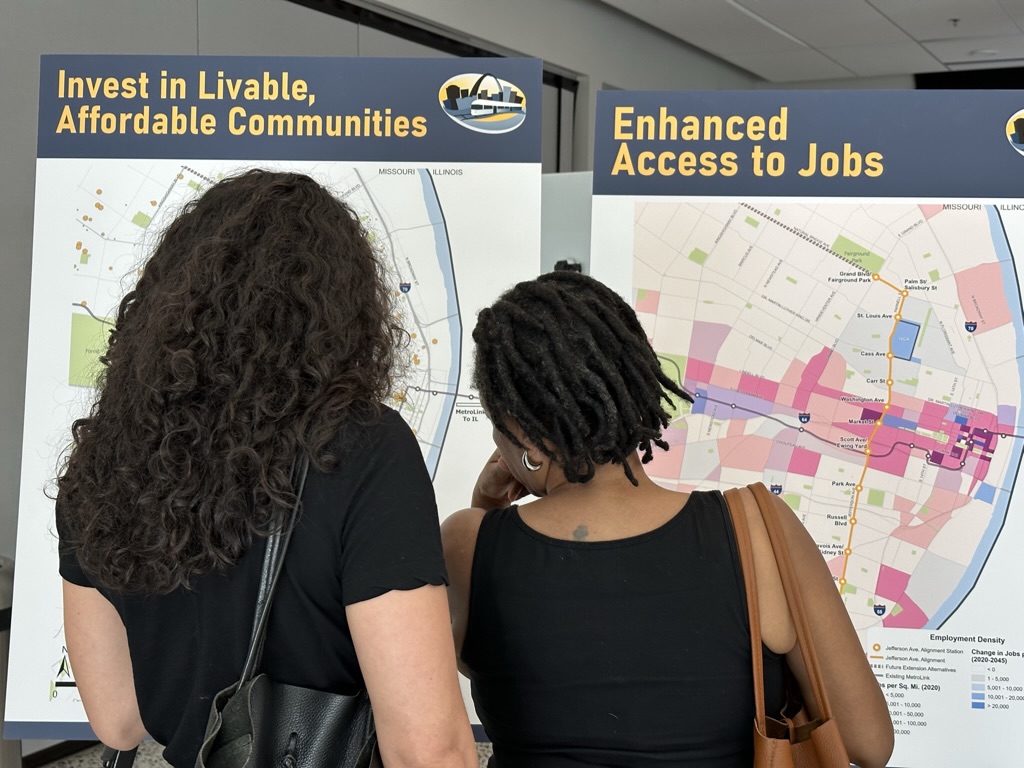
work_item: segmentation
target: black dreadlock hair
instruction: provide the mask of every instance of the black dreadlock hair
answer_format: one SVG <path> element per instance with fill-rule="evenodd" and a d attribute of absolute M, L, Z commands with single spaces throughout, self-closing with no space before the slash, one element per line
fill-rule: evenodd
<path fill-rule="evenodd" d="M 507 427 L 507 418 L 516 423 L 531 443 L 551 459 L 560 463 L 568 482 L 588 482 L 594 475 L 596 464 L 619 463 L 634 486 L 638 484 L 625 459 L 640 449 L 644 464 L 652 459 L 652 444 L 668 451 L 668 444 L 660 437 L 670 418 L 662 402 L 672 404 L 671 394 L 693 403 L 693 398 L 665 374 L 635 313 L 619 295 L 595 279 L 579 273 L 560 270 L 520 284 L 505 292 L 494 305 L 481 311 L 472 337 L 476 345 L 474 383 L 495 426 L 516 445 L 523 447 Z"/>

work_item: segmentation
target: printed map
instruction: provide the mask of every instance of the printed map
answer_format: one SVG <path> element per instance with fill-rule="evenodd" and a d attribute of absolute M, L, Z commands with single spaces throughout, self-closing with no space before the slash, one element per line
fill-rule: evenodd
<path fill-rule="evenodd" d="M 996 205 L 645 202 L 635 204 L 634 304 L 667 371 L 697 397 L 694 405 L 678 404 L 666 440 L 686 449 L 655 453 L 650 475 L 670 488 L 727 487 L 763 480 L 798 513 L 822 550 L 862 639 L 871 628 L 935 628 L 948 619 L 974 586 L 1004 522 L 1022 451 L 1024 321 L 1012 250 Z"/>
<path fill-rule="evenodd" d="M 447 230 L 442 208 L 428 170 L 401 168 L 355 168 L 323 163 L 309 164 L 305 171 L 332 189 L 359 214 L 391 273 L 397 309 L 411 339 L 403 377 L 391 405 L 401 412 L 418 436 L 429 469 L 433 475 L 453 411 L 460 364 L 462 329 Z M 68 264 L 76 279 L 63 282 L 74 291 L 68 302 L 71 315 L 68 384 L 92 388 L 118 303 L 136 279 L 141 265 L 162 230 L 185 204 L 217 179 L 237 169 L 220 162 L 191 161 L 187 164 L 162 161 L 82 161 L 78 178 L 69 178 L 70 194 L 59 198 L 64 211 L 48 209 L 48 238 L 69 255 Z"/>

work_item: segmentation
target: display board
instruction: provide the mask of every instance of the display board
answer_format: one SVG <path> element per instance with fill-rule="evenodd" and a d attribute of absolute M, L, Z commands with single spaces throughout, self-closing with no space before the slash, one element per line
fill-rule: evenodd
<path fill-rule="evenodd" d="M 1024 712 L 1024 622 L 1017 590 L 1024 581 L 1024 514 L 1017 484 L 1024 445 L 1024 323 L 1018 260 L 1024 259 L 1024 97 L 1018 92 L 740 92 L 636 93 L 617 91 L 598 94 L 591 270 L 631 299 L 667 372 L 695 396 L 695 404 L 676 403 L 666 438 L 672 450 L 656 453 L 649 470 L 659 483 L 680 489 L 732 487 L 762 480 L 792 507 L 819 544 L 889 704 L 897 736 L 891 766 L 1007 766 L 1020 761 L 1015 737 Z"/>
<path fill-rule="evenodd" d="M 536 59 L 358 59 L 246 57 L 44 56 L 41 67 L 39 134 L 23 456 L 5 738 L 84 738 L 90 736 L 64 647 L 52 501 L 47 497 L 74 418 L 84 414 L 95 394 L 93 385 L 117 305 L 134 280 L 152 244 L 183 204 L 225 175 L 253 166 L 306 172 L 326 185 L 358 212 L 390 272 L 398 312 L 413 340 L 391 404 L 409 421 L 435 483 L 441 517 L 468 505 L 475 472 L 493 448 L 488 424 L 468 379 L 475 313 L 513 283 L 536 276 L 540 263 L 541 65 Z"/>

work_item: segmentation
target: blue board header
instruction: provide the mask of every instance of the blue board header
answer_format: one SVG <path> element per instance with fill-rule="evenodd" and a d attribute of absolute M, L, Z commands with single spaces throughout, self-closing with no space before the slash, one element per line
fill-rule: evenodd
<path fill-rule="evenodd" d="M 599 92 L 597 102 L 594 179 L 595 195 L 954 197 L 1024 198 L 1024 91 L 797 91 Z"/>
<path fill-rule="evenodd" d="M 41 61 L 38 157 L 324 160 L 418 162 L 541 162 L 541 61 L 533 59 L 395 59 L 294 57 L 47 55 Z"/>

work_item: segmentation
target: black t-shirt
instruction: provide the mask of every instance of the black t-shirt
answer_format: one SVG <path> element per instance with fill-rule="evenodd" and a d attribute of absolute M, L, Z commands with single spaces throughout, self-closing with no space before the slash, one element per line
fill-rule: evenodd
<path fill-rule="evenodd" d="M 743 579 L 731 521 L 721 493 L 694 491 L 681 511 L 657 530 L 613 541 L 584 542 L 556 540 L 526 526 L 515 507 L 487 512 L 480 526 L 473 562 L 468 626 L 461 654 L 469 673 L 477 712 L 493 742 L 496 768 L 545 768 L 693 766 L 704 768 L 748 768 L 752 763 L 754 709 L 750 636 Z M 763 647 L 766 707 L 769 713 L 778 713 L 784 704 L 784 658 Z"/>
<path fill-rule="evenodd" d="M 303 495 L 303 511 L 290 543 L 271 613 L 261 670 L 279 682 L 348 694 L 364 687 L 343 607 L 392 591 L 447 583 L 433 489 L 417 441 L 400 415 L 387 408 L 374 425 L 347 427 L 331 445 L 341 459 L 338 469 L 325 475 L 310 469 Z M 192 768 L 205 729 L 212 695 L 239 679 L 249 640 L 266 540 L 260 538 L 229 572 L 201 577 L 191 590 L 179 589 L 167 595 L 142 597 L 107 593 L 126 626 L 140 711 L 148 732 L 165 747 L 164 759 L 180 768 Z M 61 546 L 61 577 L 80 586 L 94 586 L 79 566 L 74 550 Z"/>

